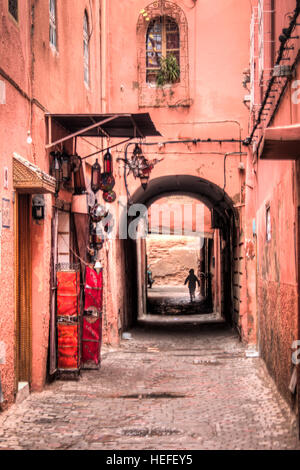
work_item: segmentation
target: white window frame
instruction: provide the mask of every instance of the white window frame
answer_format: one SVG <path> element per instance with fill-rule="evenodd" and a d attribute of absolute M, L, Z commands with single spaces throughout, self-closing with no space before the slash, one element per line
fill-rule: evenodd
<path fill-rule="evenodd" d="M 56 0 L 49 0 L 49 40 L 51 47 L 53 47 L 56 51 L 57 49 L 57 34 L 56 13 Z"/>

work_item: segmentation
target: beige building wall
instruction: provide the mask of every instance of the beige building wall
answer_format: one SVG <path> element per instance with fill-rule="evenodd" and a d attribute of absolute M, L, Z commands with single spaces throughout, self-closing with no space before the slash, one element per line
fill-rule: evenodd
<path fill-rule="evenodd" d="M 163 286 L 167 285 L 174 286 L 178 286 L 183 285 L 190 269 L 194 269 L 196 275 L 198 270 L 198 265 L 201 243 L 201 238 L 197 237 L 192 237 L 169 235 L 149 235 L 147 238 L 147 259 L 155 282 L 154 286 Z"/>

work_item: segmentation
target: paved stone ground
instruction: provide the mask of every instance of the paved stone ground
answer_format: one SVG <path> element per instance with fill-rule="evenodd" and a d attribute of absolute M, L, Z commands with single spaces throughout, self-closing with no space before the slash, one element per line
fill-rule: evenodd
<path fill-rule="evenodd" d="M 212 313 L 212 307 L 200 294 L 198 288 L 196 291 L 195 301 L 191 302 L 188 287 L 168 286 L 159 286 L 147 290 L 147 309 L 148 313 L 156 315 L 156 314 L 165 315 L 184 315 L 203 314 Z"/>
<path fill-rule="evenodd" d="M 40 394 L 33 394 L 20 405 L 15 405 L 0 416 L 0 449 L 9 449 L 181 449 L 300 449 L 296 434 L 296 425 L 287 405 L 277 392 L 273 383 L 267 374 L 260 358 L 247 358 L 246 351 L 231 329 L 221 323 L 204 324 L 196 318 L 188 324 L 181 320 L 174 323 L 169 319 L 162 324 L 159 317 L 142 321 L 139 327 L 132 331 L 133 340 L 123 341 L 120 349 L 105 350 L 101 371 L 84 371 L 79 382 L 58 381 L 50 385 Z"/>

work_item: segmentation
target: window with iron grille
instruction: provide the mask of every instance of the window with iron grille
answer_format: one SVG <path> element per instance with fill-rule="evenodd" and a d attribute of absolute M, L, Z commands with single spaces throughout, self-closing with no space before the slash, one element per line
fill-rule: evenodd
<path fill-rule="evenodd" d="M 90 60 L 89 55 L 89 24 L 88 15 L 86 11 L 84 15 L 83 36 L 83 45 L 84 65 L 84 81 L 88 86 L 90 81 L 89 64 Z"/>
<path fill-rule="evenodd" d="M 8 8 L 9 12 L 17 22 L 18 20 L 18 0 L 8 0 Z"/>
<path fill-rule="evenodd" d="M 180 67 L 180 41 L 179 28 L 177 23 L 173 18 L 165 16 L 154 18 L 150 23 L 147 31 L 146 44 L 146 81 L 149 83 L 155 83 L 160 67 L 160 62 L 162 57 L 167 57 L 171 55 L 175 56 L 179 67 Z"/>
<path fill-rule="evenodd" d="M 49 0 L 49 19 L 50 23 L 49 30 L 49 37 L 50 43 L 56 50 L 57 48 L 57 34 L 56 15 L 56 0 Z"/>
<path fill-rule="evenodd" d="M 259 0 L 258 5 L 258 31 L 259 35 L 258 40 L 258 63 L 259 75 L 259 79 L 260 79 L 264 78 L 262 77 L 264 69 L 264 0 Z"/>

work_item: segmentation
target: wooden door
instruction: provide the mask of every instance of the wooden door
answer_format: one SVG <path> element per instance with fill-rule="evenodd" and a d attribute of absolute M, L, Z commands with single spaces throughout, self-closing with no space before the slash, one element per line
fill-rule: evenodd
<path fill-rule="evenodd" d="M 19 194 L 17 198 L 16 217 L 16 347 L 16 362 L 17 366 L 16 377 L 18 382 L 26 382 L 30 383 L 31 377 L 31 367 L 32 345 L 31 333 L 32 329 L 31 312 L 31 255 L 30 232 L 30 223 L 31 217 L 30 213 L 31 203 L 31 199 L 30 195 Z"/>

